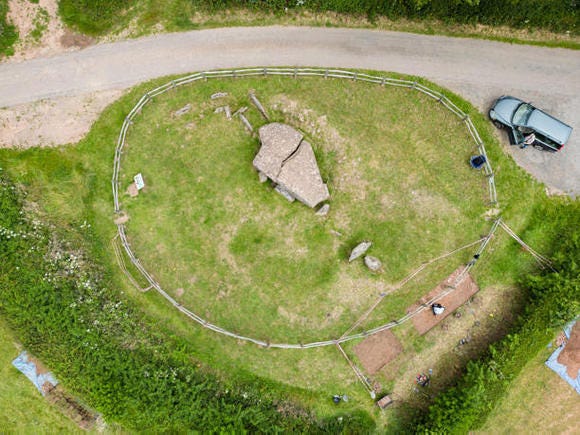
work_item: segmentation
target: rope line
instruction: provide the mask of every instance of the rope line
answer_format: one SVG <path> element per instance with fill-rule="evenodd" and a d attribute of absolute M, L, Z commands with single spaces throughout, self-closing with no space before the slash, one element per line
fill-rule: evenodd
<path fill-rule="evenodd" d="M 370 394 L 373 399 L 375 395 L 374 390 L 369 382 L 362 372 L 351 360 L 346 353 L 340 344 L 337 343 L 336 346 L 347 362 L 359 380 Z"/>
<path fill-rule="evenodd" d="M 368 317 L 386 296 L 400 289 L 413 279 L 417 275 L 429 265 L 448 257 L 460 251 L 468 248 L 484 240 L 484 237 L 478 240 L 461 247 L 435 258 L 424 263 L 401 281 L 393 288 L 391 290 L 381 293 L 371 307 L 341 336 L 341 338 L 347 335 L 368 318 Z"/>
<path fill-rule="evenodd" d="M 540 254 L 534 250 L 527 244 L 506 224 L 502 221 L 500 224 L 502 228 L 509 235 L 521 245 L 526 251 L 530 253 L 542 268 L 546 267 L 551 269 L 552 271 L 556 272 L 553 266 L 551 261 L 546 257 Z"/>

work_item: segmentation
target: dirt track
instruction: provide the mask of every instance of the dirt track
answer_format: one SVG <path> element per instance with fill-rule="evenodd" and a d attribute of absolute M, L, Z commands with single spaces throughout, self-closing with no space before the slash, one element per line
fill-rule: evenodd
<path fill-rule="evenodd" d="M 95 46 L 79 51 L 21 62 L 0 64 L 0 107 L 10 107 L 49 98 L 78 96 L 97 92 L 124 89 L 142 81 L 163 75 L 183 73 L 206 69 L 266 65 L 353 67 L 392 71 L 423 76 L 445 86 L 469 100 L 484 112 L 498 95 L 511 94 L 533 102 L 573 126 L 575 130 L 568 145 L 558 154 L 549 154 L 530 149 L 509 149 L 517 162 L 542 181 L 559 190 L 580 194 L 580 51 L 507 44 L 489 41 L 353 29 L 334 29 L 274 26 L 258 28 L 226 28 L 156 36 Z M 0 139 L 6 143 L 6 128 L 2 128 Z"/>

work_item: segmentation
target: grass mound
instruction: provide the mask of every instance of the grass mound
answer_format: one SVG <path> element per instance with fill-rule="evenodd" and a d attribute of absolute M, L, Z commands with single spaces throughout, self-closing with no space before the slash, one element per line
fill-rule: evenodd
<path fill-rule="evenodd" d="M 490 228 L 482 216 L 487 195 L 486 179 L 466 166 L 473 145 L 458 121 L 433 102 L 413 92 L 345 81 L 271 78 L 208 81 L 170 92 L 146 106 L 131 128 L 122 168 L 122 192 L 136 172 L 143 172 L 148 190 L 137 198 L 121 197 L 129 216 L 128 229 L 135 251 L 166 289 L 177 297 L 180 287 L 191 309 L 223 326 L 269 338 L 296 340 L 342 333 L 379 292 L 428 259 L 478 238 Z M 411 396 L 416 370 L 435 367 L 434 392 L 452 383 L 466 361 L 486 351 L 484 343 L 459 356 L 449 333 L 418 337 L 409 323 L 392 331 L 403 345 L 402 358 L 378 378 L 384 390 L 412 400 L 381 414 L 334 347 L 292 351 L 258 348 L 206 330 L 190 321 L 153 291 L 143 293 L 132 287 L 119 268 L 111 244 L 115 231 L 110 181 L 114 149 L 122 122 L 143 93 L 170 79 L 164 78 L 138 86 L 106 110 L 85 139 L 76 145 L 20 151 L 0 149 L 0 166 L 25 194 L 23 210 L 0 202 L 1 216 L 42 221 L 49 240 L 64 240 L 76 258 L 80 253 L 90 270 L 94 270 L 107 299 L 95 298 L 83 280 L 67 274 L 67 266 L 56 271 L 67 285 L 58 289 L 42 280 L 47 256 L 23 240 L 2 241 L 3 271 L 0 277 L 14 279 L 0 286 L 0 312 L 25 346 L 51 368 L 62 382 L 112 422 L 154 430 L 195 429 L 209 420 L 224 430 L 233 414 L 235 428 L 271 428 L 274 420 L 290 431 L 294 417 L 320 428 L 348 414 L 360 432 L 369 432 L 369 414 L 379 427 L 395 431 L 419 409 L 425 409 L 428 399 Z M 227 103 L 233 108 L 248 104 L 247 91 L 253 88 L 274 119 L 286 121 L 307 134 L 331 191 L 331 212 L 325 221 L 298 203 L 289 204 L 259 180 L 250 163 L 258 145 L 237 120 L 226 122 L 208 97 L 217 90 L 231 92 Z M 447 93 L 476 124 L 494 166 L 502 217 L 525 241 L 543 254 L 558 235 L 544 225 L 556 215 L 542 188 L 503 154 L 486 119 L 465 101 Z M 483 299 L 517 313 L 517 308 L 496 295 L 516 292 L 515 282 L 534 269 L 533 261 L 505 236 L 499 235 L 473 270 Z M 472 256 L 468 249 L 432 266 L 402 290 L 389 295 L 362 327 L 366 328 L 393 318 Z M 384 260 L 384 273 L 371 276 L 361 263 L 345 264 L 347 251 L 364 236 L 376 242 L 370 253 Z M 259 281 L 286 266 L 298 271 L 312 263 L 300 282 L 292 278 L 276 287 Z M 125 308 L 112 322 L 106 309 L 110 301 L 122 301 Z M 87 325 L 80 315 L 111 325 L 106 335 Z M 495 308 L 488 331 L 506 334 Z M 164 377 L 170 365 L 188 376 L 172 382 Z M 189 102 L 193 105 L 191 112 L 178 118 L 171 114 Z M 247 115 L 255 128 L 264 122 L 252 108 Z M 350 401 L 334 406 L 332 394 L 348 394 Z M 158 376 L 142 378 L 142 367 L 153 367 Z M 236 391 L 231 401 L 214 392 Z M 72 307 L 80 300 L 92 300 L 80 310 Z M 193 391 L 191 378 L 205 383 Z M 351 341 L 344 349 L 354 358 Z M 327 311 L 329 306 L 343 307 L 343 311 Z M 291 255 L 286 243 L 300 255 Z M 26 260 L 32 254 L 39 263 Z M 352 182 L 341 180 L 346 173 Z M 465 314 L 459 321 L 471 321 Z"/>
<path fill-rule="evenodd" d="M 469 156 L 475 151 L 463 122 L 432 100 L 411 90 L 338 80 L 271 78 L 212 81 L 179 88 L 161 96 L 145 107 L 128 133 L 122 166 L 121 189 L 126 189 L 136 172 L 143 172 L 148 188 L 135 199 L 126 194 L 121 200 L 130 218 L 127 227 L 134 251 L 146 267 L 173 297 L 210 321 L 231 330 L 265 340 L 293 342 L 334 338 L 347 329 L 380 292 L 385 291 L 423 262 L 479 238 L 489 227 L 483 218 L 487 191 L 484 177 L 468 167 Z M 331 193 L 331 211 L 327 218 L 316 217 L 312 210 L 298 203 L 289 203 L 266 184 L 260 184 L 251 163 L 260 145 L 257 138 L 247 133 L 239 119 L 228 120 L 214 109 L 227 104 L 234 110 L 250 104 L 246 94 L 254 89 L 274 121 L 284 122 L 299 128 L 313 145 L 320 166 Z M 371 254 L 384 260 L 384 272 L 372 275 L 361 263 L 347 264 L 348 251 L 364 238 L 373 241 Z M 409 292 L 392 300 L 386 315 L 399 317 L 418 294 Z M 253 108 L 246 113 L 255 129 L 266 123 Z M 184 115 L 175 117 L 172 113 L 189 103 L 194 108 Z M 227 99 L 210 100 L 210 95 L 221 90 L 229 93 Z"/>

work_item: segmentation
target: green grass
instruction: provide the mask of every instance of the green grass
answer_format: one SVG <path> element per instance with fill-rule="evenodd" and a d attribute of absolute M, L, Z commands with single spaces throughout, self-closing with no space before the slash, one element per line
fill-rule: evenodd
<path fill-rule="evenodd" d="M 48 402 L 25 376 L 12 366 L 11 361 L 17 357 L 21 350 L 14 335 L 0 318 L 0 377 L 2 381 L 0 385 L 0 430 L 4 433 L 79 433 L 83 432 L 70 420 L 66 417 L 53 405 Z"/>
<path fill-rule="evenodd" d="M 130 216 L 129 233 L 136 252 L 170 293 L 184 287 L 183 303 L 206 318 L 239 332 L 290 341 L 338 336 L 370 304 L 381 286 L 397 282 L 423 261 L 485 235 L 491 224 L 482 218 L 487 187 L 483 175 L 469 169 L 466 161 L 473 151 L 471 142 L 458 120 L 435 103 L 414 92 L 344 81 L 269 79 L 201 82 L 169 93 L 146 106 L 129 133 L 123 167 L 122 192 L 135 172 L 143 172 L 148 188 L 137 199 L 121 198 Z M 312 408 L 321 416 L 336 415 L 337 409 L 329 399 L 332 394 L 346 393 L 353 399 L 339 410 L 367 409 L 379 420 L 383 419 L 334 348 L 290 351 L 257 348 L 205 330 L 176 311 L 154 292 L 142 293 L 131 286 L 119 270 L 109 242 L 115 234 L 110 186 L 114 144 L 125 115 L 145 91 L 169 79 L 161 79 L 138 87 L 106 110 L 85 139 L 75 146 L 20 152 L 1 150 L 0 163 L 27 190 L 30 207 L 80 245 L 106 270 L 115 290 L 124 293 L 154 323 L 160 337 L 172 336 L 182 355 L 187 355 L 232 382 L 253 382 L 258 376 L 278 394 Z M 247 104 L 247 91 L 254 88 L 275 119 L 285 120 L 304 130 L 315 149 L 331 191 L 331 213 L 326 221 L 316 218 L 311 210 L 297 203 L 289 204 L 265 185 L 259 184 L 251 163 L 258 142 L 246 134 L 238 120 L 229 121 L 214 113 L 208 95 L 218 90 L 228 90 L 231 105 Z M 549 245 L 550 234 L 544 234 L 534 210 L 548 202 L 541 187 L 504 155 L 486 119 L 467 103 L 451 96 L 473 119 L 486 143 L 497 175 L 498 195 L 505 220 L 538 251 Z M 514 283 L 518 276 L 534 268 L 531 260 L 506 238 L 497 238 L 474 272 L 483 291 L 489 286 Z M 417 281 L 382 305 L 370 325 L 391 319 L 469 257 L 465 252 L 425 272 Z M 376 242 L 372 252 L 385 262 L 385 273 L 373 277 L 359 264 L 345 265 L 344 257 L 355 242 L 367 237 Z M 194 110 L 180 118 L 172 118 L 171 113 L 191 101 Z M 283 246 L 304 249 L 308 255 L 291 256 Z M 339 179 L 346 172 L 356 175 L 351 186 Z M 416 352 L 430 351 L 423 339 L 417 339 Z M 92 226 L 90 236 L 78 229 L 86 219 Z M 262 121 L 252 109 L 248 115 L 256 127 Z M 341 239 L 328 234 L 330 228 L 343 232 Z M 298 105 L 284 113 L 294 100 Z M 361 285 L 345 285 L 348 280 Z"/>

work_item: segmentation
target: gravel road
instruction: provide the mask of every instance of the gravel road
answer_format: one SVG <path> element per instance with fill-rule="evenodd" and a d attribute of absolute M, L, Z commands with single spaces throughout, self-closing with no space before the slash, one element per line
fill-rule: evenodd
<path fill-rule="evenodd" d="M 490 41 L 367 30 L 273 26 L 269 27 L 225 28 L 161 35 L 95 46 L 79 51 L 16 63 L 7 62 L 0 64 L 0 107 L 8 107 L 48 98 L 83 95 L 95 92 L 124 89 L 154 77 L 207 69 L 252 66 L 306 66 L 367 68 L 423 76 L 453 90 L 485 112 L 493 100 L 503 94 L 510 94 L 532 102 L 574 127 L 571 140 L 561 152 L 554 154 L 514 147 L 507 149 L 519 164 L 548 186 L 573 195 L 580 195 L 580 51 L 508 44 Z"/>

